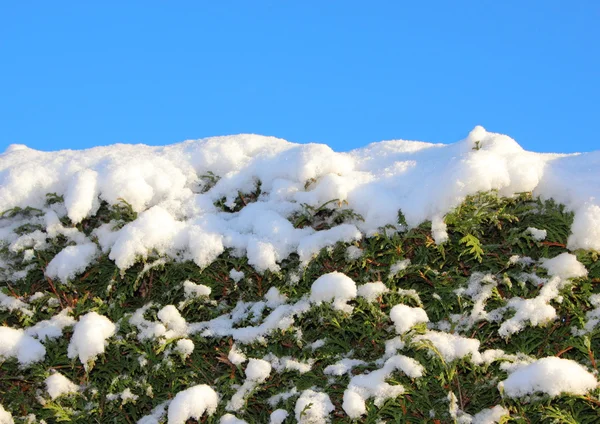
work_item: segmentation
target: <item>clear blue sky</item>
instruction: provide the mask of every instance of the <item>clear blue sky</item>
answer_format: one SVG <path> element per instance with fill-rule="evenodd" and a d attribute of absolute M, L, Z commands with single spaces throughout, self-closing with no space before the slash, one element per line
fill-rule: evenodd
<path fill-rule="evenodd" d="M 3 1 L 0 5 L 0 152 L 13 142 L 44 150 L 87 147 L 118 142 L 156 144 L 168 144 L 186 139 L 246 132 L 277 136 L 296 142 L 324 142 L 338 150 L 348 150 L 375 141 L 398 138 L 454 143 L 479 123 L 489 130 L 509 134 L 528 150 L 570 152 L 600 149 L 600 1 L 311 1 L 55 1 Z"/>

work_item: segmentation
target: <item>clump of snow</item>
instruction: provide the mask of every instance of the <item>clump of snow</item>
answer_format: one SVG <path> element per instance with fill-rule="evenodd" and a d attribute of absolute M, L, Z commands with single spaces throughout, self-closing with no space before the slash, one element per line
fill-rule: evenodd
<path fill-rule="evenodd" d="M 326 367 L 323 371 L 325 375 L 329 375 L 340 376 L 345 374 L 351 372 L 354 367 L 361 365 L 365 365 L 366 363 L 365 361 L 358 359 L 344 358 L 333 364 Z"/>
<path fill-rule="evenodd" d="M 157 406 L 152 410 L 150 414 L 143 417 L 137 421 L 137 424 L 161 424 L 162 420 L 166 414 L 166 409 L 170 402 L 171 401 L 165 401 Z"/>
<path fill-rule="evenodd" d="M 559 290 L 568 284 L 568 280 L 562 280 L 560 276 L 556 276 L 548 280 L 542 280 L 544 284 L 537 297 L 530 299 L 523 299 L 519 297 L 511 298 L 506 305 L 506 309 L 512 309 L 516 312 L 512 317 L 503 322 L 498 331 L 499 335 L 506 337 L 520 331 L 524 328 L 525 323 L 529 323 L 533 326 L 537 326 L 545 324 L 556 319 L 556 310 L 550 303 L 550 301 L 559 297 Z M 564 267 L 565 262 L 573 264 L 570 258 L 564 257 L 550 265 L 552 268 L 563 275 L 573 275 L 574 270 L 581 264 L 575 260 L 576 264 L 574 267 L 570 266 Z"/>
<path fill-rule="evenodd" d="M 355 376 L 351 379 L 350 383 L 343 396 L 343 408 L 350 418 L 357 419 L 362 415 L 366 413 L 366 400 L 373 397 L 375 406 L 381 406 L 385 400 L 401 395 L 405 390 L 402 385 L 391 385 L 385 381 L 393 371 L 400 370 L 405 374 L 412 378 L 417 378 L 422 376 L 424 372 L 423 366 L 413 359 L 402 355 L 396 355 L 386 360 L 382 368 L 369 373 Z"/>
<path fill-rule="evenodd" d="M 554 357 L 546 357 L 520 367 L 511 373 L 507 379 L 500 383 L 498 387 L 507 396 L 511 398 L 517 398 L 536 393 L 541 392 L 553 397 L 566 393 L 576 395 L 583 395 L 598 386 L 596 378 L 582 366 L 575 361 Z"/>
<path fill-rule="evenodd" d="M 407 268 L 410 264 L 410 259 L 406 259 L 399 261 L 391 265 L 389 275 L 390 278 L 395 276 L 399 273 Z"/>
<path fill-rule="evenodd" d="M 75 393 L 79 390 L 79 386 L 75 384 L 63 375 L 57 372 L 49 376 L 45 381 L 46 389 L 52 400 L 56 399 L 56 398 L 65 394 Z"/>
<path fill-rule="evenodd" d="M 314 351 L 322 347 L 326 344 L 326 339 L 319 339 L 308 345 L 306 346 L 309 348 L 313 351 Z"/>
<path fill-rule="evenodd" d="M 157 315 L 160 320 L 165 326 L 167 330 L 164 334 L 164 337 L 168 339 L 170 338 L 181 337 L 187 335 L 188 329 L 188 325 L 186 321 L 174 305 L 167 305 L 159 311 Z"/>
<path fill-rule="evenodd" d="M 424 340 L 431 342 L 432 344 L 446 362 L 450 362 L 471 355 L 473 361 L 477 363 L 481 361 L 481 355 L 479 352 L 480 341 L 476 339 L 463 337 L 459 335 L 436 331 L 427 331 L 425 334 L 417 336 L 413 339 L 416 342 Z"/>
<path fill-rule="evenodd" d="M 249 380 L 257 382 L 262 382 L 267 379 L 271 372 L 271 364 L 264 360 L 254 358 L 249 360 L 247 367 L 245 371 L 246 377 Z"/>
<path fill-rule="evenodd" d="M 235 270 L 236 269 L 231 269 L 229 275 L 232 280 L 236 283 L 237 283 L 242 280 L 245 276 L 244 272 Z"/>
<path fill-rule="evenodd" d="M 209 386 L 204 384 L 200 384 L 179 392 L 176 395 L 169 405 L 168 410 L 168 424 L 184 424 L 188 419 L 192 418 L 199 421 L 204 414 L 213 415 L 216 410 L 218 402 L 218 394 Z"/>
<path fill-rule="evenodd" d="M 193 351 L 195 346 L 192 340 L 185 338 L 177 341 L 175 349 L 175 351 L 181 355 L 184 359 L 188 357 Z"/>
<path fill-rule="evenodd" d="M 240 419 L 233 415 L 234 414 L 227 413 L 220 418 L 219 423 L 220 424 L 249 424 L 244 420 Z"/>
<path fill-rule="evenodd" d="M 211 293 L 211 288 L 205 285 L 201 284 L 197 284 L 187 280 L 183 282 L 184 291 L 184 295 L 186 299 L 205 297 L 208 297 Z"/>
<path fill-rule="evenodd" d="M 77 275 L 85 270 L 96 257 L 99 251 L 95 243 L 88 242 L 88 243 L 71 246 L 66 247 L 51 260 L 46 269 L 46 275 L 53 279 L 58 278 L 61 282 L 66 283 Z"/>
<path fill-rule="evenodd" d="M 279 409 L 275 410 L 271 413 L 270 418 L 269 424 L 281 424 L 285 421 L 289 414 L 286 410 L 282 409 Z"/>
<path fill-rule="evenodd" d="M 228 354 L 228 359 L 231 363 L 235 365 L 239 365 L 245 362 L 247 359 L 246 355 L 237 347 L 235 343 L 234 343 L 231 348 Z"/>
<path fill-rule="evenodd" d="M 472 424 L 495 424 L 501 422 L 502 418 L 510 415 L 510 412 L 505 408 L 500 405 L 497 405 L 492 408 L 481 411 L 474 415 L 472 420 Z"/>
<path fill-rule="evenodd" d="M 383 294 L 389 292 L 388 287 L 381 281 L 374 282 L 368 283 L 358 286 L 357 291 L 357 295 L 366 299 L 366 300 L 371 302 L 374 301 Z"/>
<path fill-rule="evenodd" d="M 28 335 L 21 329 L 16 329 L 4 326 L 0 326 L 0 353 L 0 357 L 7 358 L 16 358 L 21 365 L 26 366 L 43 360 L 46 353 L 46 349 L 39 341 Z"/>
<path fill-rule="evenodd" d="M 573 326 L 572 332 L 576 335 L 583 335 L 591 332 L 597 327 L 600 322 L 600 294 L 592 294 L 589 300 L 594 308 L 586 313 L 586 321 L 584 325 L 583 329 L 578 329 Z"/>
<path fill-rule="evenodd" d="M 356 246 L 350 245 L 346 250 L 346 256 L 347 260 L 352 261 L 354 261 L 360 258 L 363 254 L 363 250 Z"/>
<path fill-rule="evenodd" d="M 334 410 L 335 408 L 329 397 L 326 393 L 313 391 L 310 388 L 302 392 L 295 405 L 295 418 L 299 424 L 322 424 L 331 422 L 330 415 Z"/>
<path fill-rule="evenodd" d="M 228 403 L 226 407 L 227 410 L 235 411 L 239 411 L 244 405 L 245 398 L 260 384 L 264 382 L 270 375 L 272 368 L 270 363 L 265 360 L 252 358 L 249 361 L 245 371 L 246 376 L 246 380 L 239 388 Z"/>
<path fill-rule="evenodd" d="M 279 306 L 287 302 L 287 296 L 281 293 L 277 287 L 273 286 L 267 292 L 264 297 L 266 301 L 266 306 L 272 309 L 274 309 Z"/>
<path fill-rule="evenodd" d="M 67 314 L 71 313 L 71 308 L 65 308 L 59 313 L 48 320 L 44 320 L 40 321 L 33 326 L 28 328 L 25 330 L 26 334 L 43 341 L 47 339 L 52 340 L 61 337 L 64 328 L 75 325 L 76 321 L 72 316 Z"/>
<path fill-rule="evenodd" d="M 339 272 L 333 272 L 321 276 L 311 285 L 311 291 L 310 300 L 318 304 L 325 302 L 333 301 L 333 307 L 346 312 L 350 312 L 354 309 L 346 303 L 357 296 L 357 290 L 356 283 L 350 278 L 344 274 Z"/>
<path fill-rule="evenodd" d="M 277 372 L 281 373 L 287 371 L 296 371 L 302 374 L 309 372 L 312 368 L 313 362 L 314 364 L 314 359 L 310 359 L 306 362 L 304 362 L 294 359 L 289 356 L 282 357 L 280 358 L 269 352 L 264 359 L 270 362 L 272 366 Z"/>
<path fill-rule="evenodd" d="M 14 421 L 11 413 L 10 412 L 5 410 L 2 404 L 0 404 L 0 424 L 14 424 Z"/>
<path fill-rule="evenodd" d="M 393 307 L 390 312 L 390 319 L 394 322 L 397 333 L 403 334 L 410 330 L 415 324 L 430 322 L 426 312 L 422 308 L 406 306 L 408 305 L 399 304 Z"/>
<path fill-rule="evenodd" d="M 527 230 L 535 241 L 540 241 L 544 240 L 547 236 L 547 230 L 538 229 L 533 227 L 528 227 Z"/>
<path fill-rule="evenodd" d="M 436 215 L 431 218 L 432 235 L 436 244 L 439 245 L 445 243 L 448 239 L 447 226 L 443 219 L 441 215 Z"/>
<path fill-rule="evenodd" d="M 88 368 L 88 361 L 93 360 L 100 354 L 104 352 L 107 344 L 107 339 L 115 333 L 117 327 L 109 319 L 95 312 L 90 312 L 81 317 L 76 325 L 68 347 L 67 356 L 72 359 L 78 357 L 86 369 Z"/>
<path fill-rule="evenodd" d="M 582 277 L 587 276 L 587 270 L 583 264 L 578 261 L 575 255 L 565 252 L 551 259 L 542 259 L 539 264 L 546 269 L 551 276 L 557 276 L 563 279 Z"/>
<path fill-rule="evenodd" d="M 292 397 L 297 395 L 298 391 L 296 387 L 294 387 L 290 390 L 285 392 L 279 393 L 270 397 L 267 401 L 272 408 L 276 407 L 280 402 L 285 401 Z"/>
<path fill-rule="evenodd" d="M 0 291 L 0 309 L 5 309 L 12 312 L 17 310 L 24 314 L 24 315 L 31 316 L 34 314 L 30 309 L 29 305 L 17 298 L 5 294 Z"/>

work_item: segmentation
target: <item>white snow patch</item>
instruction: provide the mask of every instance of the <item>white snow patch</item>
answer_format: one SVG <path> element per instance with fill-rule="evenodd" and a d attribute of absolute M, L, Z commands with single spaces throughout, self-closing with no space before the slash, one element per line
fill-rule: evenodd
<path fill-rule="evenodd" d="M 311 291 L 310 300 L 317 304 L 325 302 L 333 301 L 333 308 L 347 312 L 351 312 L 354 308 L 346 303 L 357 296 L 357 290 L 356 283 L 350 278 L 344 274 L 339 272 L 333 272 L 321 276 L 312 284 Z"/>
<path fill-rule="evenodd" d="M 229 275 L 232 280 L 236 283 L 237 283 L 242 280 L 245 276 L 244 272 L 235 270 L 236 269 L 231 269 Z"/>
<path fill-rule="evenodd" d="M 46 388 L 49 395 L 52 400 L 56 399 L 56 398 L 65 394 L 75 393 L 79 390 L 79 386 L 75 384 L 70 380 L 60 373 L 57 372 L 45 379 Z"/>
<path fill-rule="evenodd" d="M 588 272 L 584 265 L 578 261 L 575 255 L 565 252 L 551 259 L 543 259 L 539 262 L 542 267 L 547 269 L 548 273 L 552 276 L 557 276 L 563 279 L 582 277 L 587 276 Z"/>
<path fill-rule="evenodd" d="M 10 412 L 5 410 L 2 404 L 0 404 L 0 424 L 14 424 L 14 421 L 11 413 Z"/>
<path fill-rule="evenodd" d="M 539 229 L 532 227 L 528 227 L 527 230 L 531 235 L 533 239 L 537 241 L 541 241 L 545 239 L 547 236 L 547 230 Z"/>
<path fill-rule="evenodd" d="M 179 392 L 176 395 L 169 405 L 168 410 L 168 424 L 185 424 L 186 421 L 191 418 L 198 420 L 206 413 L 210 416 L 213 415 L 216 410 L 218 402 L 218 394 L 209 386 L 204 384 L 200 384 Z"/>
<path fill-rule="evenodd" d="M 553 398 L 564 393 L 576 395 L 583 395 L 598 386 L 596 378 L 581 365 L 572 360 L 555 357 L 546 357 L 529 364 L 519 367 L 510 374 L 508 378 L 498 385 L 499 389 L 507 396 L 511 398 L 517 398 L 540 392 L 547 394 Z"/>
<path fill-rule="evenodd" d="M 46 349 L 39 341 L 28 335 L 21 329 L 16 329 L 4 326 L 0 326 L 0 353 L 0 357 L 7 358 L 16 358 L 21 365 L 26 366 L 43 360 L 46 353 Z"/>
<path fill-rule="evenodd" d="M 279 409 L 275 410 L 271 413 L 270 418 L 269 424 L 282 424 L 288 416 L 289 414 L 286 410 L 282 409 Z"/>
<path fill-rule="evenodd" d="M 393 371 L 399 370 L 411 378 L 418 378 L 422 376 L 424 372 L 423 366 L 413 359 L 402 355 L 396 355 L 386 360 L 382 368 L 368 373 L 352 377 L 348 387 L 344 393 L 342 407 L 351 419 L 357 419 L 362 415 L 366 413 L 366 401 L 370 398 L 374 398 L 374 404 L 378 407 L 382 405 L 385 400 L 396 397 L 402 394 L 405 390 L 402 385 L 391 385 L 385 381 Z"/>
<path fill-rule="evenodd" d="M 116 326 L 109 319 L 95 312 L 90 312 L 81 317 L 75 326 L 74 331 L 69 344 L 67 353 L 68 357 L 72 359 L 78 356 L 85 369 L 88 369 L 88 361 L 93 360 L 100 354 L 104 352 L 107 344 L 107 339 L 115 334 Z"/>
<path fill-rule="evenodd" d="M 388 277 L 390 278 L 394 277 L 399 273 L 407 268 L 410 264 L 410 259 L 405 259 L 400 261 L 399 261 L 391 265 L 390 270 Z"/>
<path fill-rule="evenodd" d="M 187 280 L 183 282 L 184 291 L 184 295 L 186 299 L 199 298 L 204 297 L 208 297 L 211 293 L 211 288 L 205 285 L 201 284 L 197 284 Z"/>
<path fill-rule="evenodd" d="M 175 351 L 181 355 L 184 359 L 188 357 L 193 351 L 195 346 L 192 340 L 185 338 L 177 341 L 175 349 Z"/>
<path fill-rule="evenodd" d="M 395 328 L 397 333 L 402 334 L 406 333 L 416 324 L 429 322 L 429 319 L 425 311 L 421 308 L 408 306 L 406 305 L 400 304 L 393 307 L 390 312 L 390 319 L 394 322 Z"/>
<path fill-rule="evenodd" d="M 494 424 L 498 423 L 505 417 L 510 415 L 510 412 L 505 408 L 500 405 L 497 405 L 492 408 L 487 409 L 479 412 L 473 416 L 472 424 Z"/>
<path fill-rule="evenodd" d="M 61 282 L 66 283 L 77 275 L 85 270 L 97 256 L 99 251 L 95 243 L 89 242 L 84 244 L 80 244 L 73 246 L 67 246 L 62 250 L 51 260 L 46 269 L 46 275 L 53 279 L 58 278 Z"/>
<path fill-rule="evenodd" d="M 299 424 L 322 424 L 330 422 L 330 414 L 333 412 L 335 408 L 327 394 L 322 392 L 318 392 L 308 389 L 302 392 L 295 405 L 295 418 Z"/>
<path fill-rule="evenodd" d="M 374 301 L 383 294 L 389 292 L 389 288 L 381 281 L 366 283 L 357 287 L 357 295 L 364 298 L 368 301 L 372 302 Z"/>

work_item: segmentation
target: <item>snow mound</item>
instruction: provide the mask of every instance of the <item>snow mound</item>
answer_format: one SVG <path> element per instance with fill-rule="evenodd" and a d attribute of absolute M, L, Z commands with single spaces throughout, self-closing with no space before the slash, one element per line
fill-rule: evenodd
<path fill-rule="evenodd" d="M 178 393 L 171 402 L 168 408 L 168 424 L 184 424 L 188 419 L 192 418 L 199 421 L 202 416 L 206 413 L 210 416 L 216 411 L 218 400 L 218 395 L 212 388 L 204 384 L 200 384 L 192 387 Z"/>
<path fill-rule="evenodd" d="M 554 357 L 547 357 L 538 360 L 530 364 L 520 367 L 510 374 L 508 378 L 499 384 L 499 388 L 503 389 L 505 395 L 511 398 L 516 398 L 521 397 L 539 392 L 545 393 L 552 397 L 555 397 L 565 393 L 577 395 L 583 395 L 598 386 L 596 378 L 582 366 L 576 362 L 571 360 Z"/>
<path fill-rule="evenodd" d="M 107 225 L 96 231 L 100 247 L 123 271 L 154 252 L 180 260 L 192 260 L 204 268 L 227 248 L 246 256 L 258 271 L 277 271 L 282 260 L 296 252 L 304 263 L 321 249 L 341 241 L 349 242 L 370 234 L 387 225 L 398 227 L 398 210 L 402 211 L 409 228 L 432 219 L 435 239 L 440 244 L 447 238 L 443 216 L 472 194 L 496 189 L 503 196 L 529 191 L 543 199 L 552 198 L 576 212 L 568 247 L 600 250 L 600 173 L 593 171 L 600 167 L 600 152 L 566 155 L 526 152 L 512 138 L 476 127 L 464 140 L 448 145 L 398 140 L 375 143 L 350 152 L 335 152 L 325 145 L 313 144 L 300 145 L 271 137 L 243 135 L 192 140 L 163 147 L 121 144 L 78 151 L 42 152 L 27 148 L 11 148 L 0 156 L 0 210 L 31 206 L 47 214 L 46 193 L 55 193 L 64 198 L 64 210 L 59 213 L 75 224 L 97 214 L 102 201 L 114 205 L 125 200 L 139 216 L 119 229 Z M 316 208 L 336 198 L 343 209 L 351 209 L 365 220 L 351 219 L 328 229 L 296 228 L 290 219 L 303 210 L 302 204 Z M 83 270 L 97 253 L 90 242 L 83 239 L 58 254 L 48 270 L 49 275 L 65 280 Z M 261 183 L 259 196 L 250 204 L 239 193 L 253 193 L 257 180 Z M 240 199 L 246 204 L 236 212 L 216 206 L 219 201 L 231 208 Z M 1 238 L 11 244 L 17 238 L 13 232 L 3 232 Z"/>

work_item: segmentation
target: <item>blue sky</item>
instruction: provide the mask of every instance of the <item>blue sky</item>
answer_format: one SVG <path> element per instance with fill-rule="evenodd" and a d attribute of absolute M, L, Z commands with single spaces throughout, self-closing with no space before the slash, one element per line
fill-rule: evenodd
<path fill-rule="evenodd" d="M 348 150 L 375 141 L 399 138 L 452 143 L 462 138 L 478 123 L 493 131 L 509 134 L 528 150 L 565 152 L 600 150 L 597 126 L 600 121 L 600 2 L 596 1 L 303 1 L 139 1 L 68 2 L 58 1 L 1 2 L 0 10 L 0 152 L 13 142 L 44 150 L 77 149 L 120 142 L 154 144 L 168 144 L 186 139 L 246 132 L 278 136 L 295 142 L 323 142 L 338 150 Z"/>

